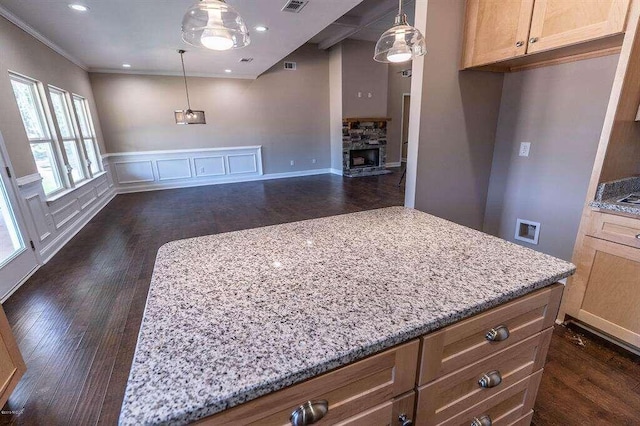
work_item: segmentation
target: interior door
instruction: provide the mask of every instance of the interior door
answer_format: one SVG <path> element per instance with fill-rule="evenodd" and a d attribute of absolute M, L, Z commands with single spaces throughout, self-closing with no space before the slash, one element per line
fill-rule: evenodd
<path fill-rule="evenodd" d="M 532 53 L 595 39 L 623 32 L 630 0 L 536 0 L 532 18 L 529 44 L 527 52 Z"/>
<path fill-rule="evenodd" d="M 0 300 L 4 301 L 17 284 L 21 283 L 37 266 L 38 262 L 27 235 L 25 225 L 20 210 L 14 182 L 10 177 L 8 159 L 1 134 L 0 135 L 0 173 L 1 177 L 0 182 Z"/>

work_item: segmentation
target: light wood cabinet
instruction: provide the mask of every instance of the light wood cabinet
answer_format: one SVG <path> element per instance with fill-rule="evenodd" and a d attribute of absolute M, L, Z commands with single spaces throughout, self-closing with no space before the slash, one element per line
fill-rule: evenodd
<path fill-rule="evenodd" d="M 556 63 L 563 58 L 580 59 L 601 54 L 608 54 L 621 47 L 622 37 L 617 37 L 624 33 L 627 14 L 631 0 L 468 0 L 465 21 L 465 40 L 462 63 L 462 68 L 470 68 L 495 65 L 488 70 L 508 71 L 546 63 Z"/>
<path fill-rule="evenodd" d="M 3 309 L 0 307 L 0 403 L 0 407 L 4 406 L 10 395 L 13 390 L 26 370 L 26 366 L 24 362 Z"/>
<path fill-rule="evenodd" d="M 585 236 L 579 254 L 575 257 L 577 272 L 571 281 L 570 293 L 566 298 L 572 302 L 567 305 L 567 314 L 629 344 L 640 347 L 640 249 L 625 245 L 592 237 Z"/>
<path fill-rule="evenodd" d="M 308 401 L 324 400 L 328 402 L 328 411 L 318 424 L 325 425 L 356 426 L 400 425 L 399 417 L 404 415 L 416 425 L 451 425 L 470 424 L 474 417 L 489 416 L 494 426 L 507 425 L 528 425 L 531 420 L 533 405 L 552 333 L 552 325 L 557 313 L 563 289 L 563 285 L 555 284 L 422 337 L 301 383 L 264 396 L 202 420 L 197 424 L 216 425 L 289 425 L 292 411 Z M 480 387 L 478 380 L 483 374 L 496 370 L 500 376 L 500 382 L 487 388 Z M 487 333 L 500 326 L 505 327 L 510 331 L 499 340 L 488 339 Z"/>

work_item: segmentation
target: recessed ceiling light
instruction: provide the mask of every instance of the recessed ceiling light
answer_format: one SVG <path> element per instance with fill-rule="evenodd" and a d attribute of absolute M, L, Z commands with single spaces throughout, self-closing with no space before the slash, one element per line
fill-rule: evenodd
<path fill-rule="evenodd" d="M 225 69 L 225 71 L 224 69 L 225 73 L 230 73 L 233 71 L 230 69 Z"/>
<path fill-rule="evenodd" d="M 86 6 L 81 4 L 70 4 L 67 6 L 73 10 L 81 12 L 85 12 L 89 10 L 89 7 Z"/>
<path fill-rule="evenodd" d="M 263 25 L 257 25 L 259 26 L 255 26 L 254 29 L 259 32 L 264 32 L 268 31 L 269 28 Z"/>
<path fill-rule="evenodd" d="M 123 66 L 121 67 L 126 68 L 131 68 L 131 64 L 125 63 L 121 65 Z"/>

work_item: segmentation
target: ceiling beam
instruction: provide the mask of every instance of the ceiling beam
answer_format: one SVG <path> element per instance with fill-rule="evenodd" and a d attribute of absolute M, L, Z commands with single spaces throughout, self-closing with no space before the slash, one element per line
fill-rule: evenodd
<path fill-rule="evenodd" d="M 335 34 L 318 43 L 318 48 L 322 50 L 326 50 L 375 23 L 392 13 L 397 13 L 397 0 L 387 0 L 378 4 L 357 20 L 359 22 L 354 26 L 354 18 L 346 15 L 336 21 L 333 25 L 339 29 Z M 413 2 L 411 0 L 403 0 L 403 7 Z"/>

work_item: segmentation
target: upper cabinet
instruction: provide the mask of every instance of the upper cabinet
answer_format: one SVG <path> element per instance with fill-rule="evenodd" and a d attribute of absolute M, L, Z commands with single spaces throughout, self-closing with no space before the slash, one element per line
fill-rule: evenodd
<path fill-rule="evenodd" d="M 612 49 L 620 47 L 630 0 L 467 0 L 467 6 L 465 28 L 465 43 L 463 51 L 462 68 L 470 68 L 488 66 L 491 70 L 506 71 L 523 67 L 527 65 L 570 57 L 583 58 L 585 54 L 594 52 L 613 53 Z"/>

